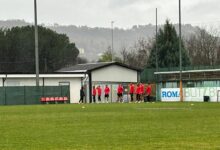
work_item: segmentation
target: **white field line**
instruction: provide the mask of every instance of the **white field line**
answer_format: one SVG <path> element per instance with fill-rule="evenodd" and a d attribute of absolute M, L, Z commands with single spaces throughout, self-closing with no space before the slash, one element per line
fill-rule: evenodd
<path fill-rule="evenodd" d="M 166 107 L 168 108 L 137 108 L 135 109 L 142 110 L 191 110 L 191 108 L 172 108 Z"/>

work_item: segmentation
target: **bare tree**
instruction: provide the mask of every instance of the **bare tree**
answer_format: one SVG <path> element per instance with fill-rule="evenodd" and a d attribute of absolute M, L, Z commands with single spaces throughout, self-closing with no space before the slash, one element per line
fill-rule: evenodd
<path fill-rule="evenodd" d="M 218 31 L 213 28 L 212 28 L 208 30 L 205 28 L 198 28 L 197 32 L 195 34 L 191 35 L 189 39 L 186 42 L 188 53 L 191 60 L 192 65 L 214 65 L 217 63 L 217 59 L 218 41 Z"/>
<path fill-rule="evenodd" d="M 122 61 L 125 65 L 127 62 L 128 56 L 128 52 L 126 48 L 127 47 L 123 47 L 120 53 L 121 53 L 122 59 Z"/>
<path fill-rule="evenodd" d="M 143 39 L 139 39 L 134 45 L 134 46 L 129 48 L 129 50 L 127 50 L 124 46 L 121 51 L 122 59 L 123 63 L 127 64 L 128 65 L 136 67 L 143 68 L 146 66 L 148 58 L 149 58 L 150 52 L 150 48 L 152 44 L 152 41 L 148 41 L 142 38 Z"/>
<path fill-rule="evenodd" d="M 220 44 L 217 49 L 217 60 L 216 65 L 220 65 Z"/>

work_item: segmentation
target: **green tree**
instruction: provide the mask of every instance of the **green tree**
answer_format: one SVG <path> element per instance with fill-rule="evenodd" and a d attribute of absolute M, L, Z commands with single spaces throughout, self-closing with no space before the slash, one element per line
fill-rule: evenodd
<path fill-rule="evenodd" d="M 111 49 L 112 48 L 108 47 L 108 50 L 103 53 L 99 59 L 98 62 L 111 62 L 112 60 L 112 54 Z M 118 62 L 122 62 L 121 58 L 116 56 L 114 53 L 113 56 L 114 61 Z"/>
<path fill-rule="evenodd" d="M 167 20 L 166 23 L 163 28 L 159 30 L 157 41 L 158 51 L 158 65 L 160 68 L 173 67 L 178 67 L 179 65 L 179 38 L 176 31 L 174 26 Z M 154 43 L 151 50 L 150 56 L 148 62 L 148 67 L 155 68 L 156 66 L 156 42 L 154 42 Z M 183 41 L 181 41 L 182 45 L 182 65 L 185 66 L 189 66 L 190 64 L 190 60 L 186 52 L 185 45 L 184 47 Z"/>
<path fill-rule="evenodd" d="M 34 31 L 34 26 L 27 26 L 25 27 L 17 27 L 7 30 L 0 30 L 0 52 L 1 56 L 0 63 L 0 68 L 2 72 L 35 72 L 35 54 Z M 68 65 L 72 65 L 76 63 L 76 59 L 79 53 L 79 52 L 74 43 L 70 43 L 69 39 L 66 35 L 57 33 L 49 29 L 39 26 L 39 58 L 40 72 L 52 72 L 57 70 Z"/>

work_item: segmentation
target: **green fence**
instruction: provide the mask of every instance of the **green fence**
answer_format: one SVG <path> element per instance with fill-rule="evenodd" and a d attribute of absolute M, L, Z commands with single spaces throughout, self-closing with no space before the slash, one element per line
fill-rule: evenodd
<path fill-rule="evenodd" d="M 150 68 L 146 69 L 141 73 L 141 81 L 142 83 L 146 83 L 151 82 L 151 83 L 156 81 L 156 75 L 155 77 L 154 72 L 157 70 L 155 69 L 148 69 Z"/>
<path fill-rule="evenodd" d="M 30 86 L 25 86 L 23 87 L 0 87 L 0 105 L 24 105 L 41 104 L 40 99 L 42 97 L 68 97 L 69 100 L 70 96 L 70 90 L 69 86 L 46 86 L 42 87 Z"/>
<path fill-rule="evenodd" d="M 158 78 L 155 77 L 157 77 L 154 73 L 156 72 L 156 69 L 154 68 L 145 68 L 143 72 L 141 74 L 141 82 L 145 83 L 150 82 L 155 82 L 159 80 L 162 80 L 161 76 L 162 76 L 164 75 L 159 75 Z M 216 65 L 218 66 L 196 66 L 182 67 L 182 71 L 197 70 L 205 70 L 220 69 L 220 66 Z M 179 71 L 179 67 L 171 67 L 167 68 L 158 68 L 158 72 L 172 72 Z M 178 77 L 177 77 L 178 79 L 180 78 Z M 209 78 L 210 77 L 206 78 L 209 79 Z M 183 77 L 184 79 L 184 76 Z"/>

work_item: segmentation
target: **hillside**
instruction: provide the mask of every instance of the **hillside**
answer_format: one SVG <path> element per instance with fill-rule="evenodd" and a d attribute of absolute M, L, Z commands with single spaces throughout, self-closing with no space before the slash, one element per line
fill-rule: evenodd
<path fill-rule="evenodd" d="M 99 28 L 101 27 L 91 28 L 86 26 L 82 26 L 78 27 L 73 25 L 69 26 L 62 26 L 55 24 L 56 25 L 45 26 L 59 33 L 65 34 L 68 35 L 71 41 L 72 42 L 76 43 L 76 46 L 80 49 L 81 53 L 81 56 L 86 57 L 89 61 L 97 60 L 98 56 L 102 53 L 107 50 L 108 46 L 111 46 L 111 29 L 109 28 Z M 114 47 L 115 51 L 120 52 L 120 50 L 124 47 L 128 48 L 134 45 L 137 40 L 142 38 L 147 39 L 151 38 L 154 36 L 155 32 L 155 26 L 150 24 L 148 25 L 140 25 L 134 26 L 130 29 L 123 29 L 115 28 L 114 31 Z M 23 20 L 11 20 L 7 21 L 0 21 L 0 28 L 10 28 L 16 26 L 22 26 L 31 25 L 31 23 L 28 23 Z M 183 25 L 183 37 L 187 37 L 196 30 L 196 27 L 194 27 L 190 25 Z M 177 29 L 178 29 L 178 25 L 175 25 Z"/>

